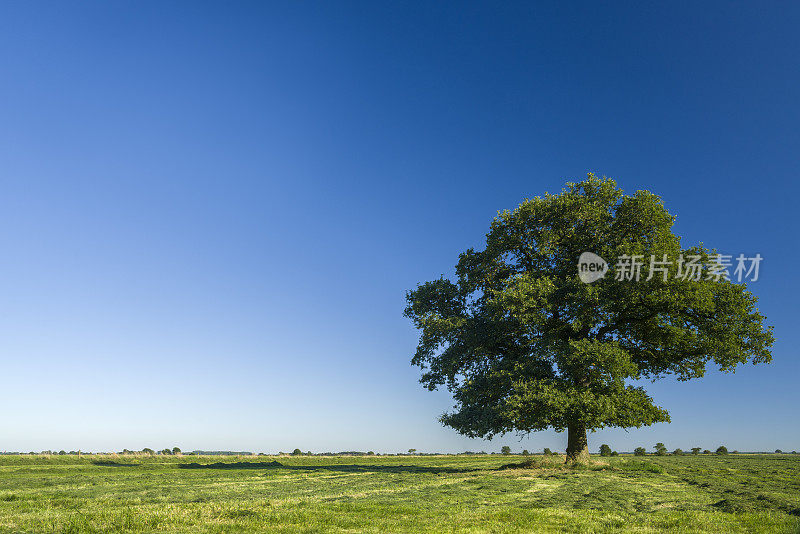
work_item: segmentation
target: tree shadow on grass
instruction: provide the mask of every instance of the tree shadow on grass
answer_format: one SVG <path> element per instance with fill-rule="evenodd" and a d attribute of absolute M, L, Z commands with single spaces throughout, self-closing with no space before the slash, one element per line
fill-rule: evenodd
<path fill-rule="evenodd" d="M 130 463 L 126 463 L 114 461 L 100 460 L 95 460 L 90 463 L 100 466 L 115 467 L 133 467 L 140 466 L 140 464 Z"/>
<path fill-rule="evenodd" d="M 282 469 L 298 471 L 334 471 L 350 473 L 362 473 L 366 472 L 377 473 L 427 473 L 431 474 L 448 473 L 464 473 L 478 471 L 474 468 L 431 467 L 408 465 L 385 465 L 351 464 L 311 465 L 285 465 L 276 461 L 271 462 L 235 462 L 231 463 L 219 462 L 208 464 L 190 463 L 177 465 L 183 469 Z"/>

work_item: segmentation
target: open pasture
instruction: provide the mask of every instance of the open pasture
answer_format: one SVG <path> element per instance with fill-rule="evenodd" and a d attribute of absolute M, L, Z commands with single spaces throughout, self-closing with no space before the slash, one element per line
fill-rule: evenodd
<path fill-rule="evenodd" d="M 800 455 L 666 456 L 595 458 L 592 465 L 566 469 L 559 457 L 530 456 L 532 467 L 517 467 L 526 458 L 516 455 L 327 457 L 78 456 L 21 456 L 0 456 L 0 532 L 240 532 L 263 531 L 292 532 L 660 532 L 797 532 L 800 525 Z"/>

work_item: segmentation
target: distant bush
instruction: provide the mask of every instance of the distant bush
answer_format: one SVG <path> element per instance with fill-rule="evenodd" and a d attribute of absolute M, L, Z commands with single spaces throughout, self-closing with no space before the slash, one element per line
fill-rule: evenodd
<path fill-rule="evenodd" d="M 781 454 L 784 452 L 780 449 L 776 449 L 775 452 L 777 454 Z"/>
<path fill-rule="evenodd" d="M 657 455 L 662 456 L 667 455 L 667 450 L 664 444 L 660 442 L 654 446 Z"/>
<path fill-rule="evenodd" d="M 511 453 L 511 450 L 509 446 L 502 446 L 501 449 L 501 453 L 505 455 L 507 455 Z"/>
<path fill-rule="evenodd" d="M 173 447 L 172 451 L 172 454 L 176 455 L 181 454 L 182 451 L 181 450 L 179 447 Z"/>
<path fill-rule="evenodd" d="M 732 450 L 732 454 L 739 454 L 739 451 L 738 450 L 734 450 L 733 452 Z"/>
<path fill-rule="evenodd" d="M 618 451 L 612 451 L 611 454 L 611 456 L 619 456 L 619 455 Z"/>
<path fill-rule="evenodd" d="M 680 456 L 684 455 L 684 453 L 681 448 L 676 448 L 673 452 L 672 454 L 676 456 Z"/>
<path fill-rule="evenodd" d="M 728 454 L 728 450 L 727 449 L 724 445 L 719 447 L 716 450 L 716 454 L 719 455 L 726 455 Z"/>
<path fill-rule="evenodd" d="M 697 455 L 700 453 L 701 449 L 700 447 L 694 447 L 691 449 L 693 455 Z"/>
<path fill-rule="evenodd" d="M 530 454 L 528 450 L 526 449 L 525 448 L 522 452 L 522 453 L 524 456 L 528 456 Z"/>
<path fill-rule="evenodd" d="M 643 447 L 636 447 L 634 450 L 634 455 L 637 456 L 645 456 L 646 454 L 646 449 Z"/>
<path fill-rule="evenodd" d="M 143 453 L 151 455 L 155 454 L 155 451 L 152 449 L 148 448 L 144 448 L 142 451 Z"/>
<path fill-rule="evenodd" d="M 703 451 L 703 454 L 711 454 L 711 451 L 707 449 Z"/>
<path fill-rule="evenodd" d="M 545 447 L 543 451 L 543 454 L 547 456 L 551 455 L 553 454 L 551 450 L 549 448 Z"/>
<path fill-rule="evenodd" d="M 601 456 L 605 457 L 610 456 L 612 451 L 609 445 L 603 443 L 600 447 L 599 451 Z"/>
<path fill-rule="evenodd" d="M 296 456 L 298 455 L 302 455 L 302 451 L 298 448 L 295 448 L 291 454 Z"/>

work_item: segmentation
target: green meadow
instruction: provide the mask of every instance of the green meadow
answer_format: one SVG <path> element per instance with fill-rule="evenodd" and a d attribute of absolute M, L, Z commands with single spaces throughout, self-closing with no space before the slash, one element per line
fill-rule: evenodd
<path fill-rule="evenodd" d="M 449 456 L 290 457 L 124 456 L 19 456 L 0 456 L 0 532 L 398 532 L 763 532 L 786 533 L 800 530 L 800 455 L 652 456 L 593 457 L 591 464 L 565 468 L 562 457 L 501 455 Z"/>

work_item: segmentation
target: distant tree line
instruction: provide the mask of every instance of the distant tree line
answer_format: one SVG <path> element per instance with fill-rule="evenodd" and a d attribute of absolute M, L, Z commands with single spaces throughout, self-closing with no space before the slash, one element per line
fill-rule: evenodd
<path fill-rule="evenodd" d="M 676 448 L 671 454 L 663 443 L 659 442 L 653 447 L 655 452 L 653 454 L 660 456 L 672 455 L 677 456 L 682 456 L 686 454 L 682 449 Z M 703 454 L 713 454 L 709 449 L 702 450 L 700 447 L 693 447 L 690 449 L 692 455 L 697 455 L 701 454 L 701 449 Z M 645 447 L 636 447 L 634 450 L 634 455 L 639 456 L 643 456 L 647 454 Z M 718 455 L 728 455 L 728 449 L 723 445 L 717 448 L 715 452 Z M 737 454 L 740 452 L 735 450 L 733 453 Z M 603 451 L 601 445 L 601 456 Z"/>
<path fill-rule="evenodd" d="M 163 455 L 176 456 L 180 455 L 205 456 L 260 456 L 274 455 L 262 452 L 214 450 L 195 450 L 184 454 L 178 446 L 159 450 L 146 447 L 141 450 L 131 450 L 126 448 L 118 452 L 84 452 L 80 450 L 44 450 L 40 452 L 34 452 L 0 451 L 0 455 L 42 455 L 46 456 L 63 455 Z M 412 455 L 445 456 L 452 453 L 432 452 L 418 452 L 414 447 L 403 453 L 376 453 L 372 451 L 354 451 L 324 452 L 314 453 L 296 448 L 290 453 L 279 451 L 276 455 L 311 456 L 408 456 Z M 660 442 L 653 445 L 653 453 L 648 453 L 645 447 L 636 447 L 632 453 L 636 456 L 643 456 L 650 454 L 661 456 L 670 455 L 674 456 L 693 455 L 708 455 L 715 454 L 720 456 L 729 454 L 728 448 L 722 444 L 713 451 L 699 447 L 691 447 L 687 453 L 678 447 L 670 452 L 664 444 Z M 599 449 L 599 455 L 603 457 L 617 456 L 621 454 L 614 450 L 607 444 L 602 444 Z M 467 451 L 453 454 L 460 455 L 494 455 L 499 452 L 474 451 Z M 510 446 L 502 446 L 499 454 L 506 455 L 514 454 Z M 560 454 L 545 446 L 541 454 L 546 456 Z M 775 449 L 774 454 L 793 454 L 797 454 L 797 451 L 784 452 L 780 449 Z M 769 451 L 754 451 L 746 454 L 773 454 Z M 523 449 L 520 454 L 527 456 L 531 454 L 529 450 Z M 739 454 L 739 450 L 733 450 L 731 454 Z"/>

